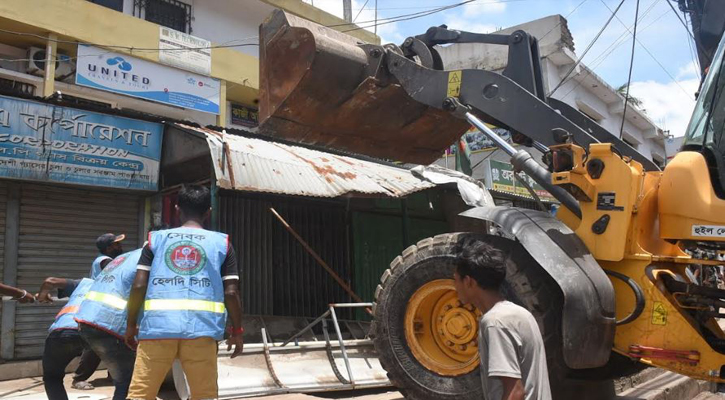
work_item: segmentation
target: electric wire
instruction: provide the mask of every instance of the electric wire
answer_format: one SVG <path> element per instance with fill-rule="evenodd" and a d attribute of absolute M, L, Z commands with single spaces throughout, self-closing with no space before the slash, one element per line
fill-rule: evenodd
<path fill-rule="evenodd" d="M 685 29 L 688 34 L 692 39 L 695 43 L 699 51 L 707 58 L 708 63 L 709 65 L 712 61 L 711 57 L 707 53 L 697 41 L 694 36 L 694 32 L 691 32 L 686 23 L 681 17 L 669 0 L 666 1 L 678 19 Z"/>
<path fill-rule="evenodd" d="M 694 96 L 693 96 L 684 89 L 674 76 L 673 76 L 645 45 L 637 38 L 636 42 L 658 65 L 669 77 L 686 95 L 694 100 Z M 627 31 L 631 34 L 633 32 L 617 17 L 618 22 L 624 26 Z M 605 5 L 607 4 L 602 1 L 604 0 L 599 0 Z"/>
<path fill-rule="evenodd" d="M 633 33 L 632 48 L 631 52 L 628 79 L 626 89 L 626 93 L 625 97 L 624 106 L 620 131 L 620 137 L 622 137 L 629 101 L 630 97 L 629 97 L 634 61 L 635 51 L 637 43 L 637 31 L 639 12 L 640 0 L 637 0 L 636 5 Z"/>
<path fill-rule="evenodd" d="M 394 19 L 389 19 L 383 23 L 379 22 L 375 25 L 362 26 L 361 27 L 359 23 L 358 26 L 354 28 L 341 31 L 344 33 L 365 29 L 371 28 L 392 23 L 411 20 L 421 18 L 438 13 L 459 7 L 476 1 L 478 0 L 469 0 L 458 3 L 452 4 L 447 6 L 424 12 L 416 13 L 410 16 Z"/>
<path fill-rule="evenodd" d="M 358 12 L 356 16 L 352 21 L 354 24 L 355 22 L 365 8 L 366 5 L 368 4 L 369 0 L 366 0 L 362 7 L 361 8 Z"/>
<path fill-rule="evenodd" d="M 540 38 L 537 38 L 540 42 L 552 32 L 560 26 L 564 20 L 568 19 L 571 15 L 579 9 L 582 5 L 588 1 L 589 0 L 583 0 L 570 12 L 562 19 L 552 28 Z"/>
<path fill-rule="evenodd" d="M 597 34 L 574 64 L 565 75 L 563 79 L 559 83 L 547 96 L 548 97 L 552 96 L 561 86 L 564 82 L 569 76 L 576 68 L 581 62 L 588 52 L 607 28 L 616 15 L 616 14 L 622 6 L 626 0 L 622 0 L 617 7 L 612 13 L 604 25 Z"/>
<path fill-rule="evenodd" d="M 583 80 L 592 74 L 602 63 L 608 59 L 609 55 L 619 48 L 623 44 L 627 42 L 628 31 L 625 31 L 616 39 L 592 61 L 591 65 L 587 67 L 586 73 L 582 79 L 577 82 L 575 86 L 566 93 L 561 99 L 565 99 L 575 90 L 582 85 Z M 666 9 L 666 11 L 653 20 L 646 26 L 639 30 L 642 32 L 652 26 L 671 11 Z M 643 21 L 647 13 L 643 13 L 642 17 L 640 18 L 640 22 Z M 576 77 L 573 76 L 569 78 L 569 82 Z"/>
<path fill-rule="evenodd" d="M 175 49 L 149 48 L 108 44 L 104 44 L 74 40 L 53 39 L 42 35 L 25 32 L 19 32 L 0 28 L 0 33 L 10 34 L 18 36 L 31 37 L 60 44 L 69 44 L 74 45 L 83 44 L 87 44 L 110 49 L 117 49 L 126 50 L 132 53 L 136 51 L 140 52 L 149 51 L 168 51 L 166 52 L 181 51 L 206 50 L 218 48 L 230 48 L 252 46 L 260 46 L 256 43 L 229 44 L 235 42 L 258 39 L 258 35 L 232 40 L 222 44 L 200 47 L 190 47 Z M 451 4 L 430 10 L 367 21 L 361 22 L 357 24 L 366 24 L 373 23 L 373 25 L 363 26 L 355 26 L 356 24 L 347 22 L 339 24 L 325 25 L 329 28 L 335 28 L 352 25 L 356 27 L 342 32 L 350 32 L 375 27 L 386 24 L 411 20 L 424 17 L 455 8 L 478 1 L 479 0 L 467 0 L 460 2 Z"/>
<path fill-rule="evenodd" d="M 627 41 L 628 34 L 632 34 L 630 30 L 625 30 L 606 48 L 596 57 L 591 61 L 591 65 L 586 67 L 586 74 L 584 78 L 590 76 L 594 69 L 595 69 L 605 61 L 609 55 Z M 640 23 L 644 21 L 644 20 L 653 9 L 659 0 L 654 0 L 650 5 L 647 10 L 643 13 L 639 19 Z M 581 85 L 583 80 L 582 79 L 561 98 L 564 99 Z M 643 31 L 651 26 L 669 12 L 669 9 L 641 30 Z M 567 83 L 576 78 L 577 74 L 570 76 L 567 80 L 562 79 L 562 86 Z M 611 7 L 608 11 L 612 12 Z"/>

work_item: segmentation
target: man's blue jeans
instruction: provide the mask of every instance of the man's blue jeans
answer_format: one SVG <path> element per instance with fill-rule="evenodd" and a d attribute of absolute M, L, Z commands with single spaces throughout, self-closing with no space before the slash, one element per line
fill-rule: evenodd
<path fill-rule="evenodd" d="M 127 395 L 133 372 L 136 353 L 132 350 L 119 338 L 111 334 L 83 323 L 79 323 L 80 335 L 82 338 L 106 365 L 114 383 L 115 388 L 113 400 L 125 400 Z"/>

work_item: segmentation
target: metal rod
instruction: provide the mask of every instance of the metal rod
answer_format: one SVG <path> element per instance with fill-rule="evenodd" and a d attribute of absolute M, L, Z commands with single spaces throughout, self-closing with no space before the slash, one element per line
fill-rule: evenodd
<path fill-rule="evenodd" d="M 473 125 L 483 133 L 491 140 L 500 148 L 510 156 L 516 155 L 517 151 L 514 147 L 501 137 L 485 125 L 486 124 L 468 111 L 465 116 L 469 123 Z"/>
<path fill-rule="evenodd" d="M 374 303 L 331 303 L 328 305 L 336 307 L 337 308 L 347 308 L 366 307 L 372 307 Z"/>
<path fill-rule="evenodd" d="M 287 222 L 272 206 L 270 210 L 283 225 L 300 243 L 312 256 L 355 301 L 362 303 L 363 301 L 337 273 L 312 249 L 309 245 Z M 372 314 L 372 310 L 368 308 L 366 311 L 370 314 Z"/>
<path fill-rule="evenodd" d="M 280 347 L 284 347 L 285 346 L 292 341 L 298 338 L 302 335 L 310 330 L 317 324 L 322 320 L 327 317 L 330 313 L 329 309 L 319 317 L 309 324 L 304 328 L 296 334 L 291 337 L 284 342 L 282 343 Z"/>
<path fill-rule="evenodd" d="M 563 188 L 552 183 L 551 178 L 551 173 L 535 161 L 529 153 L 523 150 L 517 150 L 510 144 L 485 125 L 481 120 L 469 112 L 464 115 L 469 122 L 477 128 L 496 144 L 501 149 L 511 157 L 511 163 L 516 170 L 523 171 L 536 182 L 549 192 L 578 218 L 582 219 L 582 212 L 577 199 Z"/>
<path fill-rule="evenodd" d="M 338 322 L 334 308 L 334 306 L 330 306 L 330 310 L 333 322 L 336 332 L 343 357 L 348 373 L 350 384 L 355 388 L 355 383 L 347 353 L 343 340 Z"/>

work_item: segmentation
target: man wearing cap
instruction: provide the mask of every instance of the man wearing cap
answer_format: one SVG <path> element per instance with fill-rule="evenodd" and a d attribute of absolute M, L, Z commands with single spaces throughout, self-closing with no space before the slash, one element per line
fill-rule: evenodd
<path fill-rule="evenodd" d="M 98 237 L 96 241 L 96 246 L 100 253 L 93 262 L 90 274 L 90 279 L 95 279 L 110 261 L 119 255 L 123 253 L 123 249 L 121 243 L 126 237 L 122 234 L 118 236 L 112 233 L 107 233 Z"/>
<path fill-rule="evenodd" d="M 63 382 L 66 367 L 73 359 L 81 355 L 85 347 L 78 331 L 78 325 L 74 317 L 94 281 L 87 278 L 79 280 L 49 277 L 44 281 L 37 296 L 39 303 L 53 303 L 49 292 L 58 288 L 58 298 L 71 296 L 68 302 L 58 313 L 54 322 L 49 329 L 49 334 L 46 340 L 42 359 L 44 387 L 49 400 L 69 400 Z"/>
<path fill-rule="evenodd" d="M 123 253 L 123 250 L 121 242 L 125 239 L 125 235 L 116 235 L 112 233 L 106 233 L 99 236 L 96 240 L 96 246 L 100 253 L 93 262 L 91 270 L 89 275 L 91 279 L 96 279 L 102 271 L 114 258 Z M 81 390 L 90 390 L 94 388 L 87 380 L 91 377 L 98 367 L 101 361 L 97 354 L 91 349 L 85 349 L 82 354 L 79 365 L 74 374 L 72 387 Z"/>
<path fill-rule="evenodd" d="M 101 359 L 107 366 L 115 387 L 113 400 L 125 400 L 131 380 L 136 353 L 124 343 L 124 338 L 127 322 L 127 312 L 126 305 L 136 273 L 137 264 L 141 254 L 141 248 L 133 251 L 119 255 L 106 265 L 93 284 L 75 317 L 82 338 Z"/>

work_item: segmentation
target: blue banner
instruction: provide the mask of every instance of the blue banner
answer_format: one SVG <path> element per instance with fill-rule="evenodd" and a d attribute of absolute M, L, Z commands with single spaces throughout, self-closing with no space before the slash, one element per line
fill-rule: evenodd
<path fill-rule="evenodd" d="M 99 48 L 87 45 L 79 44 L 76 68 L 76 84 L 180 107 L 219 115 L 220 105 L 220 80 L 169 67 L 152 62 L 112 52 Z"/>
<path fill-rule="evenodd" d="M 0 96 L 0 177 L 40 181 L 46 181 L 141 190 L 157 190 L 163 126 L 159 124 L 64 107 Z"/>

